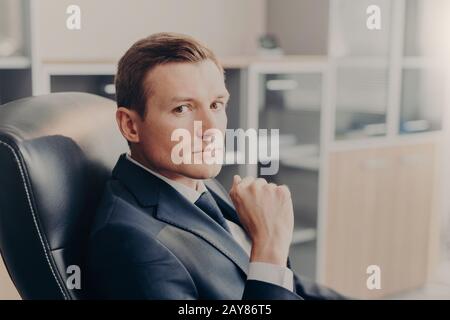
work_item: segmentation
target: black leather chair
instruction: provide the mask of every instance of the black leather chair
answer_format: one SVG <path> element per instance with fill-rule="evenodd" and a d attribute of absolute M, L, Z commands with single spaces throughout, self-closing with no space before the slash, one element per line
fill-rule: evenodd
<path fill-rule="evenodd" d="M 65 284 L 72 271 L 67 269 L 71 265 L 79 266 L 83 278 L 83 256 L 90 223 L 101 195 L 104 184 L 120 154 L 128 150 L 126 143 L 118 131 L 115 120 L 115 103 L 108 99 L 85 93 L 59 93 L 18 100 L 0 107 L 0 252 L 9 273 L 22 298 L 27 299 L 79 299 L 84 297 L 83 286 L 79 289 L 69 289 Z"/>

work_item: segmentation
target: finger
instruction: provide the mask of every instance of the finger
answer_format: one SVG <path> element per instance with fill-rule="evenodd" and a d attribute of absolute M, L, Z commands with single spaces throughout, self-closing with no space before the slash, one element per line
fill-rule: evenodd
<path fill-rule="evenodd" d="M 285 185 L 279 185 L 281 186 L 277 186 L 277 190 L 283 195 L 288 198 L 292 197 L 291 196 L 291 194 L 289 188 Z"/>
<path fill-rule="evenodd" d="M 263 178 L 257 178 L 253 183 L 254 186 L 257 187 L 261 187 L 267 184 L 267 181 Z"/>
<path fill-rule="evenodd" d="M 236 192 L 236 188 L 238 184 L 242 181 L 241 177 L 238 175 L 234 175 L 232 185 L 229 192 L 230 197 L 234 198 L 233 197 L 235 192 Z"/>
<path fill-rule="evenodd" d="M 277 187 L 278 186 L 274 183 L 268 183 L 268 184 L 264 186 L 267 188 L 272 189 L 276 189 Z"/>
<path fill-rule="evenodd" d="M 249 186 L 255 179 L 255 178 L 251 176 L 244 177 L 239 184 L 240 187 L 245 188 Z"/>
<path fill-rule="evenodd" d="M 242 180 L 242 178 L 238 175 L 234 175 L 233 180 L 233 186 L 240 183 Z"/>

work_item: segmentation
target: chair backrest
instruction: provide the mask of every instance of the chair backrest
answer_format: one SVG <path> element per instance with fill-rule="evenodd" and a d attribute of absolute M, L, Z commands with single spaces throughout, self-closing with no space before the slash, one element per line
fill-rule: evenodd
<path fill-rule="evenodd" d="M 83 274 L 82 262 L 91 221 L 101 196 L 105 183 L 121 153 L 126 152 L 128 148 L 116 125 L 115 116 L 116 105 L 113 101 L 95 95 L 83 93 L 58 93 L 22 99 L 0 106 L 0 252 L 11 278 L 23 299 L 79 299 L 84 296 L 83 287 L 79 289 L 72 287 L 78 283 L 73 276 Z"/>

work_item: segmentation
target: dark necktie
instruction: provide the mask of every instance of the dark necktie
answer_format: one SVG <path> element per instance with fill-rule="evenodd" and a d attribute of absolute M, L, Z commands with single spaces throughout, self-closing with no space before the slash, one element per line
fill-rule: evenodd
<path fill-rule="evenodd" d="M 230 232 L 230 230 L 222 213 L 214 198 L 213 197 L 210 192 L 206 191 L 204 192 L 203 192 L 199 198 L 195 203 L 195 205 L 196 205 L 213 219 L 227 231 Z"/>

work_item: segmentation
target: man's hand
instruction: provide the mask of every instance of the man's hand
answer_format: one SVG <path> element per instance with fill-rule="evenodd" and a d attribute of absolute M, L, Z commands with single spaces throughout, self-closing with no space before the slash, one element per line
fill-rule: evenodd
<path fill-rule="evenodd" d="M 236 174 L 233 179 L 233 185 L 229 194 L 235 206 L 242 223 L 252 241 L 252 247 L 250 259 L 251 262 L 263 262 L 286 266 L 293 230 L 294 221 L 293 214 L 293 208 L 291 196 L 289 189 L 284 185 L 278 186 L 261 178 L 246 177 L 242 179 Z"/>

